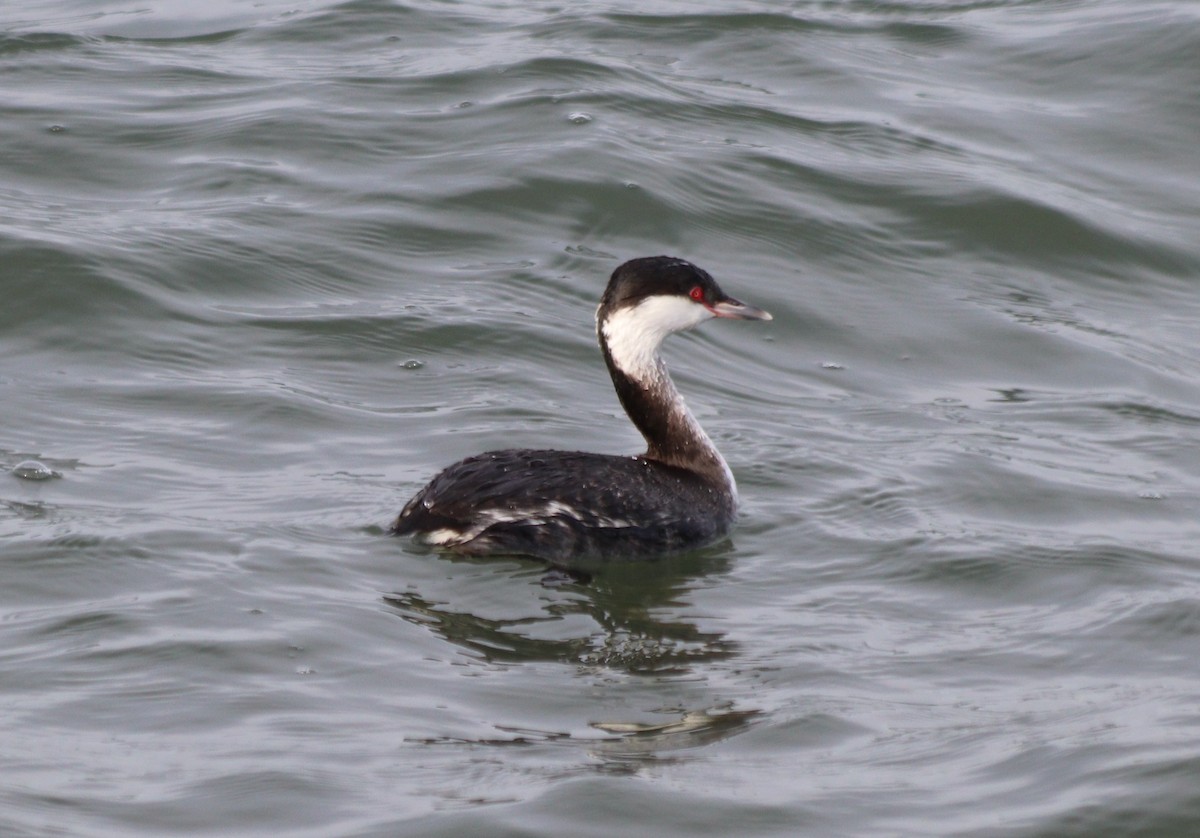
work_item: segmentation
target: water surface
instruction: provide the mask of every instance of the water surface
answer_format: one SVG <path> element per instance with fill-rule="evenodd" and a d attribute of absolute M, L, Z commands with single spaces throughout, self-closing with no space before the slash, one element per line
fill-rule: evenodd
<path fill-rule="evenodd" d="M 1193 835 L 1200 826 L 1200 560 L 1200 353 L 1198 349 L 1200 12 L 1189 2 L 828 2 L 646 5 L 414 2 L 142 3 L 47 1 L 0 11 L 0 336 L 0 500 L 0 830 L 6 834 L 606 835 L 631 829 L 654 835 Z M 527 444 L 633 453 L 640 442 L 613 395 L 591 333 L 594 302 L 620 260 L 659 252 L 687 257 L 712 272 L 730 293 L 773 311 L 772 324 L 713 323 L 667 347 L 678 384 L 740 481 L 744 518 L 729 542 L 667 562 L 606 568 L 589 581 L 554 579 L 531 560 L 467 561 L 416 549 L 384 534 L 399 506 L 445 463 L 485 449 Z"/>

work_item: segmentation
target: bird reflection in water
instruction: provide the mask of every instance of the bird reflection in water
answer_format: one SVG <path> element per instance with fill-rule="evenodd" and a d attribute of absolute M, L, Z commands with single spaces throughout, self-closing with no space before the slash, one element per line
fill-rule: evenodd
<path fill-rule="evenodd" d="M 736 645 L 721 633 L 701 630 L 697 625 L 676 615 L 694 582 L 728 571 L 728 545 L 649 563 L 619 563 L 596 567 L 589 574 L 553 571 L 543 576 L 539 606 L 543 614 L 511 617 L 485 617 L 411 590 L 386 595 L 383 600 L 406 620 L 425 627 L 489 664 L 549 661 L 607 667 L 631 673 L 682 673 L 697 664 L 727 659 L 735 653 Z M 582 616 L 589 618 L 590 631 L 563 638 L 562 624 Z M 476 565 L 487 561 L 493 573 L 499 571 L 495 561 L 444 556 L 447 563 Z M 528 575 L 535 563 L 522 561 L 513 571 L 513 576 Z M 545 574 L 543 565 L 532 572 Z M 494 611 L 494 600 L 486 606 Z"/>
<path fill-rule="evenodd" d="M 537 614 L 508 617 L 483 616 L 411 590 L 387 595 L 383 600 L 402 618 L 431 631 L 468 653 L 469 659 L 488 667 L 540 662 L 559 662 L 591 670 L 607 669 L 634 675 L 683 676 L 691 681 L 703 666 L 737 656 L 737 644 L 719 632 L 702 630 L 695 622 L 678 616 L 690 605 L 688 593 L 728 571 L 729 545 L 724 545 L 653 563 L 624 563 L 596 568 L 590 576 L 552 572 L 539 578 Z M 430 739 L 422 744 L 566 745 L 583 746 L 610 770 L 635 770 L 639 761 L 663 759 L 662 752 L 691 748 L 734 736 L 747 728 L 760 711 L 735 709 L 729 700 L 715 700 L 700 709 L 672 708 L 666 715 L 655 709 L 653 722 L 607 718 L 589 720 L 596 737 L 583 737 L 563 732 L 518 729 L 498 724 L 499 738 L 466 743 L 459 739 Z M 442 557 L 454 565 L 487 566 L 489 574 L 502 574 L 506 580 L 530 580 L 545 572 L 543 566 L 524 561 L 505 567 L 491 560 Z M 449 581 L 448 594 L 469 587 Z M 479 609 L 496 610 L 495 596 Z"/>

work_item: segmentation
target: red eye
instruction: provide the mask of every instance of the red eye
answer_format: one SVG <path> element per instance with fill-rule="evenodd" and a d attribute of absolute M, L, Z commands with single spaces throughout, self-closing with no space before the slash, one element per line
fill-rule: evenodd
<path fill-rule="evenodd" d="M 693 301 L 702 303 L 704 300 L 704 290 L 699 286 L 694 286 L 689 293 L 689 296 Z"/>

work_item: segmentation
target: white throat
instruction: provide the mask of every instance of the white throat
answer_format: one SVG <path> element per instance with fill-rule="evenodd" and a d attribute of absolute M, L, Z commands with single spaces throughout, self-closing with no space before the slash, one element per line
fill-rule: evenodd
<path fill-rule="evenodd" d="M 674 295 L 648 296 L 633 306 L 619 309 L 598 325 L 613 362 L 621 371 L 634 380 L 644 383 L 666 376 L 659 354 L 659 348 L 667 335 L 690 328 L 714 316 L 707 308 L 687 298 Z"/>

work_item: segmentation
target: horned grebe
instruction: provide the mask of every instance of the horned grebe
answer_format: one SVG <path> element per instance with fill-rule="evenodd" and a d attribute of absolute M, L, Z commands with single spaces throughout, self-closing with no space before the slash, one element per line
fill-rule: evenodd
<path fill-rule="evenodd" d="M 601 349 L 622 406 L 647 442 L 647 452 L 634 457 L 551 450 L 509 449 L 470 457 L 446 468 L 405 505 L 391 529 L 394 534 L 414 534 L 423 542 L 467 555 L 525 554 L 562 566 L 584 559 L 644 559 L 701 546 L 726 535 L 737 515 L 737 489 L 728 465 L 688 409 L 672 381 L 658 351 L 664 337 L 714 317 L 770 321 L 771 314 L 726 296 L 707 272 L 681 259 L 662 256 L 630 260 L 614 270 L 596 313 L 596 328 Z"/>

